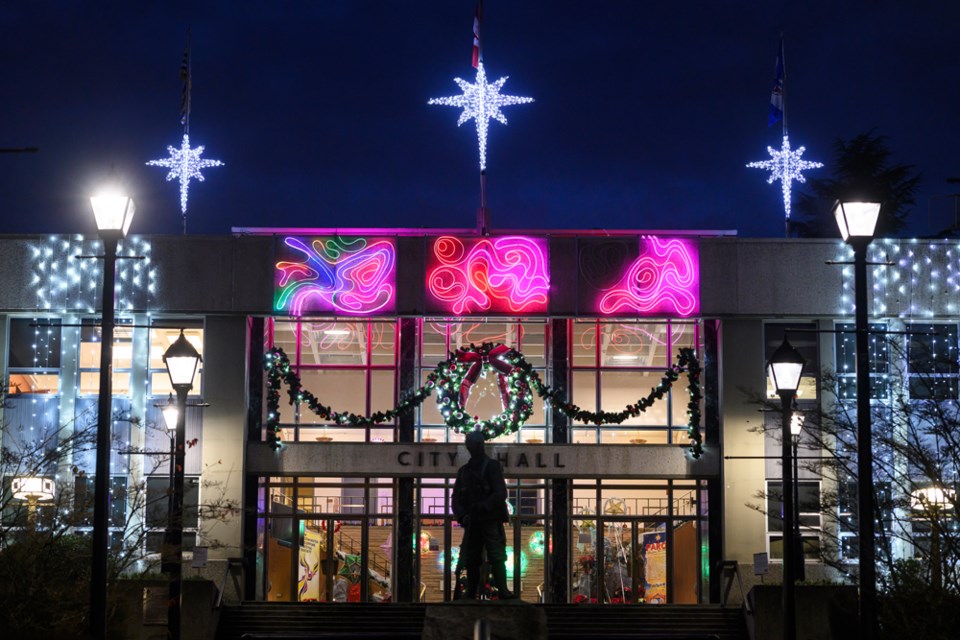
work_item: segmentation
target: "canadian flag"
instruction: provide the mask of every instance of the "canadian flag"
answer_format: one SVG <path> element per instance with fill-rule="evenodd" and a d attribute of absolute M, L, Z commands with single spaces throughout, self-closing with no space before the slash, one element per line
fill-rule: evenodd
<path fill-rule="evenodd" d="M 473 26 L 473 38 L 472 61 L 472 65 L 474 68 L 478 68 L 481 59 L 480 54 L 480 37 L 479 32 L 480 20 L 482 16 L 482 2 L 477 2 L 476 11 Z"/>

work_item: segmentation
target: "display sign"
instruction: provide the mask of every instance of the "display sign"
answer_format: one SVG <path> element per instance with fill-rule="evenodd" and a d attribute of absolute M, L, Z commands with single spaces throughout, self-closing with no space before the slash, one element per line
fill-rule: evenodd
<path fill-rule="evenodd" d="M 700 310 L 699 287 L 699 263 L 698 248 L 695 240 L 683 238 L 664 238 L 656 236 L 640 236 L 639 239 L 605 238 L 581 240 L 579 251 L 579 268 L 580 310 L 585 313 L 597 313 L 607 316 L 630 316 L 685 317 L 696 315 Z"/>
<path fill-rule="evenodd" d="M 643 534 L 644 564 L 644 584 L 645 590 L 644 595 L 645 601 L 649 604 L 661 604 L 667 602 L 666 585 L 666 545 L 665 534 L 661 532 Z"/>
<path fill-rule="evenodd" d="M 328 236 L 322 237 L 278 236 L 276 250 L 274 310 L 297 317 L 312 313 L 329 313 L 347 316 L 394 312 L 396 295 L 396 247 L 394 238 Z"/>
<path fill-rule="evenodd" d="M 550 280 L 547 239 L 522 236 L 507 236 L 476 238 L 461 238 L 450 236 L 440 236 L 429 241 L 426 278 L 427 308 L 429 312 L 460 316 L 476 314 L 545 314 L 548 310 Z"/>

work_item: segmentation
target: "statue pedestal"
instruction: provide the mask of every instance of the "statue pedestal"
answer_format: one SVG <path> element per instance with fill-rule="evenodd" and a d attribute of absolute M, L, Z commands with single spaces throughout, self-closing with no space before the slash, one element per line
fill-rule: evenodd
<path fill-rule="evenodd" d="M 546 616 L 543 610 L 531 604 L 516 600 L 506 601 L 462 601 L 428 606 L 426 610 L 422 640 L 473 640 L 473 632 L 476 621 L 482 618 L 491 623 L 491 640 L 547 640 Z"/>

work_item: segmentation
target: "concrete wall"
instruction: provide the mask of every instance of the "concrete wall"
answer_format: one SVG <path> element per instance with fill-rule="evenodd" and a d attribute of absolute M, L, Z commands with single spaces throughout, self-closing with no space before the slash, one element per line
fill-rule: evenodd
<path fill-rule="evenodd" d="M 244 428 L 246 413 L 246 319 L 241 317 L 213 317 L 206 318 L 204 354 L 204 400 L 211 405 L 204 409 L 203 423 L 201 504 L 230 502 L 240 506 L 242 495 Z M 211 559 L 240 556 L 241 518 L 238 512 L 228 516 L 205 518 L 201 523 L 202 544 L 209 544 Z"/>
<path fill-rule="evenodd" d="M 727 319 L 722 324 L 721 346 L 722 440 L 724 456 L 764 456 L 764 436 L 749 430 L 762 424 L 762 416 L 757 406 L 749 403 L 743 389 L 758 394 L 763 393 L 763 328 L 761 320 Z M 764 459 L 722 460 L 724 495 L 724 560 L 732 560 L 752 565 L 753 554 L 766 551 L 764 515 L 746 506 L 747 502 L 757 504 L 756 493 L 765 487 Z"/>

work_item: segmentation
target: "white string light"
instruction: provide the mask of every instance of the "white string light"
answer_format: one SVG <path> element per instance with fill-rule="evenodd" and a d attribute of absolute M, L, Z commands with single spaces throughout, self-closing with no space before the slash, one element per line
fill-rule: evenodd
<path fill-rule="evenodd" d="M 767 181 L 769 185 L 776 181 L 781 181 L 785 212 L 785 217 L 789 220 L 791 213 L 791 185 L 793 180 L 805 184 L 805 179 L 801 172 L 809 169 L 820 168 L 824 165 L 819 162 L 802 160 L 801 157 L 805 151 L 805 147 L 801 146 L 795 150 L 791 150 L 789 139 L 785 134 L 780 151 L 768 146 L 768 152 L 772 158 L 768 160 L 748 163 L 746 167 L 763 169 L 772 172 Z"/>
<path fill-rule="evenodd" d="M 464 93 L 459 96 L 429 99 L 428 104 L 459 107 L 463 109 L 458 122 L 458 127 L 471 119 L 475 119 L 479 146 L 480 167 L 482 172 L 486 167 L 486 145 L 489 119 L 495 119 L 506 126 L 507 120 L 501 111 L 501 107 L 519 104 L 533 103 L 533 98 L 504 95 L 499 94 L 501 89 L 508 78 L 506 75 L 493 83 L 487 83 L 482 60 L 477 67 L 476 82 L 472 84 L 460 78 L 453 79 Z"/>
<path fill-rule="evenodd" d="M 195 148 L 190 148 L 189 137 L 185 132 L 180 149 L 170 146 L 166 147 L 171 157 L 164 159 L 152 160 L 147 162 L 147 166 L 158 166 L 171 169 L 166 178 L 167 182 L 177 178 L 180 184 L 180 200 L 182 213 L 186 214 L 187 208 L 189 182 L 192 178 L 202 182 L 204 177 L 199 170 L 206 168 L 224 166 L 222 161 L 210 159 L 200 159 L 205 147 L 202 145 Z"/>

